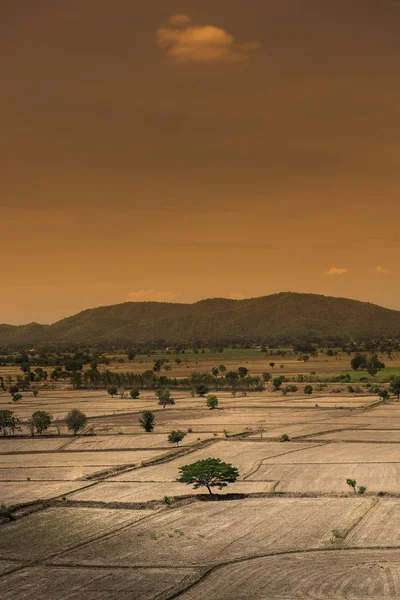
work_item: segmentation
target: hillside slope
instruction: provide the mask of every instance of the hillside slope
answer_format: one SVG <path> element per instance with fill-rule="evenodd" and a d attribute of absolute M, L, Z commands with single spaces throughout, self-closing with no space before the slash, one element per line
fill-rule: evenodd
<path fill-rule="evenodd" d="M 365 336 L 387 336 L 400 333 L 400 311 L 389 310 L 372 304 L 353 300 L 316 295 L 286 292 L 263 297 L 241 300 L 231 300 L 219 298 L 204 300 L 191 304 L 144 302 L 137 303 L 131 302 L 86 310 L 48 326 L 35 323 L 22 326 L 0 325 L 0 343 L 30 343 L 42 341 L 67 342 L 82 342 L 123 341 L 135 343 L 163 339 L 170 341 L 228 338 L 285 337 L 296 339 L 305 335 L 350 337 Z"/>

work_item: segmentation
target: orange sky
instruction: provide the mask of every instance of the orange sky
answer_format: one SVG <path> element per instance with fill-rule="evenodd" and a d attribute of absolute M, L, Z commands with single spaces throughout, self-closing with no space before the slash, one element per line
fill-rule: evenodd
<path fill-rule="evenodd" d="M 0 5 L 0 63 L 3 89 L 0 96 L 1 266 L 0 323 L 51 322 L 88 307 L 132 300 L 160 299 L 187 302 L 210 296 L 248 297 L 289 290 L 353 297 L 400 309 L 399 245 L 400 189 L 400 6 L 388 0 L 251 0 L 197 0 L 133 2 L 129 0 L 42 0 L 39 5 L 31 0 L 6 1 Z"/>

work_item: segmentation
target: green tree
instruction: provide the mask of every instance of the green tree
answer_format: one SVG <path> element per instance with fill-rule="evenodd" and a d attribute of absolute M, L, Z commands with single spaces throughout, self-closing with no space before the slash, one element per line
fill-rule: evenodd
<path fill-rule="evenodd" d="M 268 372 L 264 372 L 263 374 L 263 378 L 264 382 L 268 383 L 271 379 L 271 374 Z"/>
<path fill-rule="evenodd" d="M 129 351 L 128 349 L 128 360 L 130 361 L 134 361 L 136 354 L 135 350 L 134 349 L 130 349 Z"/>
<path fill-rule="evenodd" d="M 17 402 L 22 399 L 22 395 L 19 393 L 15 393 L 17 394 L 14 394 L 12 398 L 13 402 Z"/>
<path fill-rule="evenodd" d="M 223 373 L 224 372 L 228 371 L 227 370 L 225 366 L 226 365 L 220 364 L 218 368 L 219 368 L 219 372 Z"/>
<path fill-rule="evenodd" d="M 271 368 L 274 368 L 275 364 L 275 362 L 270 362 L 269 365 Z"/>
<path fill-rule="evenodd" d="M 0 432 L 3 432 L 3 436 L 6 437 L 9 432 L 13 433 L 19 426 L 20 422 L 18 418 L 15 415 L 13 411 L 6 409 L 0 409 Z"/>
<path fill-rule="evenodd" d="M 212 394 L 211 394 L 207 396 L 206 402 L 206 406 L 211 409 L 215 409 L 218 405 L 218 399 L 216 395 Z"/>
<path fill-rule="evenodd" d="M 390 393 L 391 393 L 396 396 L 398 401 L 400 401 L 400 376 L 391 376 L 389 388 Z"/>
<path fill-rule="evenodd" d="M 117 395 L 118 394 L 118 390 L 117 386 L 112 386 L 108 388 L 107 389 L 107 393 L 112 397 Z"/>
<path fill-rule="evenodd" d="M 140 395 L 140 393 L 138 389 L 133 389 L 130 391 L 130 395 L 132 399 L 137 399 Z"/>
<path fill-rule="evenodd" d="M 68 429 L 68 430 L 73 431 L 74 435 L 75 435 L 86 426 L 87 418 L 85 414 L 80 410 L 75 408 L 70 411 L 67 415 L 65 419 Z"/>
<path fill-rule="evenodd" d="M 368 370 L 369 375 L 374 376 L 381 370 L 385 369 L 385 364 L 379 360 L 377 354 L 372 354 L 367 360 L 366 366 L 367 372 Z"/>
<path fill-rule="evenodd" d="M 166 405 L 174 405 L 175 403 L 174 399 L 171 397 L 171 393 L 169 389 L 165 388 L 156 391 L 156 396 L 158 399 L 158 404 L 163 406 L 164 409 Z"/>
<path fill-rule="evenodd" d="M 40 435 L 49 428 L 52 422 L 53 418 L 51 414 L 45 411 L 40 410 L 33 413 L 31 418 L 34 426 L 38 434 Z"/>
<path fill-rule="evenodd" d="M 212 493 L 212 488 L 217 486 L 220 490 L 228 485 L 228 483 L 234 483 L 239 476 L 239 470 L 228 463 L 226 463 L 217 458 L 209 458 L 207 459 L 198 461 L 180 468 L 180 475 L 177 480 L 182 483 L 189 484 L 193 484 L 194 489 L 201 487 L 206 487 L 211 495 Z"/>
<path fill-rule="evenodd" d="M 140 413 L 139 419 L 139 423 L 143 429 L 147 432 L 151 432 L 154 430 L 155 424 L 155 416 L 153 412 L 149 410 L 145 410 Z"/>
<path fill-rule="evenodd" d="M 272 384 L 275 391 L 276 391 L 280 389 L 283 382 L 284 382 L 285 378 L 284 376 L 273 377 Z"/>
<path fill-rule="evenodd" d="M 201 397 L 203 397 L 208 393 L 209 389 L 207 385 L 200 383 L 195 386 L 195 393 Z"/>
<path fill-rule="evenodd" d="M 246 376 L 248 373 L 248 369 L 244 367 L 239 367 L 238 370 L 239 377 L 242 378 L 246 377 Z"/>
<path fill-rule="evenodd" d="M 349 478 L 345 480 L 348 486 L 349 485 L 353 490 L 355 494 L 356 492 L 356 487 L 357 483 L 356 480 L 354 480 Z"/>
<path fill-rule="evenodd" d="M 356 371 L 365 370 L 366 370 L 367 364 L 367 360 L 365 356 L 359 353 L 357 353 L 352 359 L 350 365 L 351 363 L 351 368 Z"/>
<path fill-rule="evenodd" d="M 174 430 L 169 433 L 168 438 L 168 442 L 172 444 L 175 443 L 179 446 L 179 444 L 184 438 L 187 434 L 184 432 L 180 430 Z"/>
<path fill-rule="evenodd" d="M 213 377 L 217 377 L 219 373 L 219 371 L 218 367 L 213 367 L 212 370 L 212 374 L 215 376 Z"/>
<path fill-rule="evenodd" d="M 308 395 L 311 395 L 313 392 L 313 387 L 310 385 L 306 385 L 304 388 L 304 393 Z"/>
<path fill-rule="evenodd" d="M 9 391 L 10 395 L 13 396 L 19 392 L 19 389 L 17 385 L 12 385 L 14 386 L 10 386 Z"/>
<path fill-rule="evenodd" d="M 378 397 L 380 397 L 385 403 L 388 400 L 390 395 L 388 390 L 385 389 L 378 392 Z"/>

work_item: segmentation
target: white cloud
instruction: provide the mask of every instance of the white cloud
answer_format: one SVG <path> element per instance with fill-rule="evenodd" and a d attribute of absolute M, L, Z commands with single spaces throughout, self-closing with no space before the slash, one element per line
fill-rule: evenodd
<path fill-rule="evenodd" d="M 387 269 L 381 266 L 377 266 L 376 269 L 376 271 L 382 274 L 386 275 L 390 275 L 391 272 L 390 269 Z"/>
<path fill-rule="evenodd" d="M 180 296 L 180 294 L 172 292 L 164 291 L 157 291 L 154 289 L 143 289 L 138 291 L 130 293 L 128 298 L 132 301 L 137 302 L 151 301 L 164 302 L 173 302 L 177 300 Z"/>
<path fill-rule="evenodd" d="M 348 273 L 348 269 L 346 268 L 331 267 L 331 268 L 326 271 L 325 273 L 326 275 L 335 276 L 339 276 Z"/>
<path fill-rule="evenodd" d="M 260 47 L 259 42 L 248 42 L 240 44 L 236 42 L 234 37 L 223 29 L 212 25 L 201 26 L 193 23 L 190 18 L 183 14 L 179 14 L 172 17 L 169 21 L 169 27 L 159 28 L 156 33 L 157 43 L 167 56 L 178 62 L 187 63 L 193 62 L 197 63 L 218 62 L 240 62 L 248 59 L 248 52 Z"/>

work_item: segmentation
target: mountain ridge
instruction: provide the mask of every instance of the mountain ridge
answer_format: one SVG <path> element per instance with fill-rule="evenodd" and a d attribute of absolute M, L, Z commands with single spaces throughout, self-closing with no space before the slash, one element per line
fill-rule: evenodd
<path fill-rule="evenodd" d="M 198 339 L 210 340 L 221 339 L 261 338 L 340 337 L 383 336 L 400 335 L 400 311 L 382 307 L 369 302 L 312 294 L 289 292 L 283 292 L 266 296 L 238 300 L 226 298 L 207 298 L 192 304 L 159 302 L 130 302 L 87 309 L 49 325 L 34 323 L 23 325 L 0 324 L 0 344 L 50 342 L 91 343 L 102 342 L 125 342 L 140 343 L 163 339 L 170 342 Z"/>

